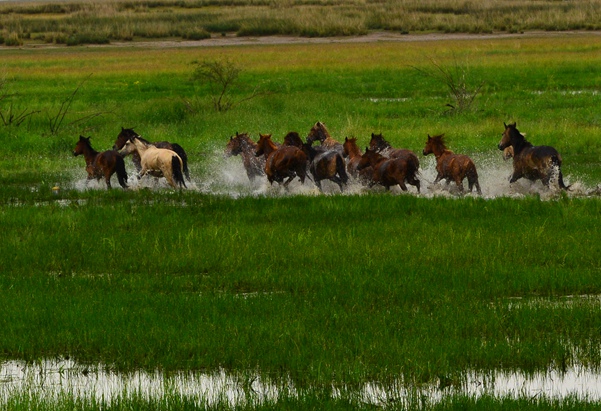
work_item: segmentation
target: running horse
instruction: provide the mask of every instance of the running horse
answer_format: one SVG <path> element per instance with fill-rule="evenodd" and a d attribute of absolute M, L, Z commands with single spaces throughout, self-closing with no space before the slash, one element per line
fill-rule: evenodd
<path fill-rule="evenodd" d="M 182 187 L 186 187 L 183 175 L 183 162 L 177 153 L 171 150 L 163 148 L 158 148 L 140 137 L 134 137 L 127 141 L 119 153 L 125 156 L 132 153 L 137 153 L 140 157 L 141 170 L 139 174 L 138 178 L 142 177 L 147 173 L 157 177 L 164 176 L 168 182 L 173 188 Z"/>
<path fill-rule="evenodd" d="M 251 182 L 257 178 L 265 175 L 265 159 L 263 156 L 259 157 L 255 156 L 255 154 L 257 147 L 256 143 L 245 133 L 239 134 L 237 131 L 235 136 L 231 136 L 229 141 L 226 147 L 225 154 L 226 157 L 240 155 L 243 161 L 243 164 L 248 177 Z"/>
<path fill-rule="evenodd" d="M 113 174 L 117 173 L 118 180 L 121 187 L 128 188 L 126 181 L 128 179 L 123 158 L 116 150 L 110 150 L 99 152 L 93 149 L 90 142 L 90 137 L 80 136 L 73 151 L 74 156 L 83 155 L 86 163 L 86 169 L 88 176 L 86 182 L 94 178 L 98 180 L 104 177 L 108 189 L 112 188 L 110 180 Z"/>
<path fill-rule="evenodd" d="M 188 158 L 186 152 L 179 144 L 166 141 L 157 141 L 159 142 L 150 143 L 159 148 L 167 149 L 176 152 L 183 162 L 183 172 L 189 182 L 190 180 L 188 166 Z M 113 147 L 114 150 L 120 150 L 125 146 L 126 142 L 134 137 L 141 137 L 132 129 L 127 129 L 122 127 L 122 131 L 118 134 Z M 137 171 L 140 172 L 141 166 L 140 156 L 135 151 L 132 155 L 132 160 Z"/>
<path fill-rule="evenodd" d="M 432 137 L 429 134 L 423 153 L 425 156 L 433 153 L 436 158 L 436 169 L 438 173 L 434 183 L 438 182 L 442 179 L 446 180 L 447 184 L 453 179 L 461 193 L 464 190 L 463 181 L 467 176 L 470 193 L 475 185 L 478 194 L 481 194 L 481 189 L 478 180 L 478 174 L 474 163 L 469 156 L 454 153 L 446 147 L 444 140 L 444 134 Z"/>
<path fill-rule="evenodd" d="M 346 167 L 344 159 L 338 151 L 312 147 L 312 143 L 304 143 L 302 149 L 309 159 L 309 170 L 313 177 L 314 182 L 322 192 L 321 180 L 329 180 L 339 185 L 341 192 L 345 191 L 343 185 L 347 183 L 349 178 L 346 172 Z"/>
<path fill-rule="evenodd" d="M 317 121 L 312 127 L 306 139 L 307 143 L 311 143 L 311 144 L 317 140 L 320 141 L 321 146 L 327 149 L 331 150 L 335 150 L 342 154 L 343 154 L 343 148 L 341 143 L 336 140 L 332 138 L 326 127 L 324 123 Z"/>
<path fill-rule="evenodd" d="M 397 149 L 393 148 L 389 142 L 385 140 L 382 134 L 376 134 L 372 133 L 370 143 L 370 149 L 375 151 L 381 154 L 385 157 L 392 158 L 406 158 L 412 165 L 415 169 L 419 169 L 419 160 L 417 156 L 413 151 L 406 149 Z"/>
<path fill-rule="evenodd" d="M 307 156 L 301 149 L 295 146 L 283 145 L 279 147 L 271 140 L 271 134 L 260 134 L 260 138 L 257 144 L 257 149 L 255 153 L 256 157 L 265 156 L 265 173 L 271 185 L 275 181 L 281 184 L 285 179 L 287 179 L 283 184 L 286 189 L 291 182 L 297 175 L 303 184 L 307 173 Z"/>
<path fill-rule="evenodd" d="M 558 184 L 561 189 L 567 190 L 570 188 L 564 184 L 563 178 L 561 170 L 562 158 L 555 148 L 548 146 L 534 146 L 529 142 L 525 138 L 516 127 L 516 123 L 508 125 L 504 123 L 505 129 L 502 135 L 502 138 L 498 146 L 499 150 L 506 150 L 511 147 L 513 151 L 513 173 L 510 179 L 510 184 L 523 177 L 533 181 L 540 180 L 545 186 L 549 187 L 551 178 L 557 173 Z"/>
<path fill-rule="evenodd" d="M 388 191 L 392 186 L 399 185 L 403 191 L 408 191 L 406 183 L 410 184 L 416 187 L 419 194 L 420 190 L 420 181 L 417 179 L 418 169 L 408 156 L 392 158 L 386 157 L 366 146 L 366 149 L 357 168 L 360 171 L 370 167 L 373 169 L 372 179 L 370 186 L 377 184 L 384 186 Z"/>

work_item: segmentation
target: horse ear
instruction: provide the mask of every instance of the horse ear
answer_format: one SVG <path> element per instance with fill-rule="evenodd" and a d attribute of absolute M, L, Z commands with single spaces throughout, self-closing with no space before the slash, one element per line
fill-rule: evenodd
<path fill-rule="evenodd" d="M 375 135 L 372 131 L 371 136 L 373 139 Z"/>
<path fill-rule="evenodd" d="M 505 122 L 503 123 L 505 128 L 507 129 L 508 127 L 506 123 Z"/>
<path fill-rule="evenodd" d="M 431 137 L 428 133 L 428 140 L 431 140 Z"/>

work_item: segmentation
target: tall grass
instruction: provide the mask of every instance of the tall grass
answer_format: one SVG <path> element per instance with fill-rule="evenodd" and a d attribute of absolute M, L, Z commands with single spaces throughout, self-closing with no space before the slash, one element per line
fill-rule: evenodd
<path fill-rule="evenodd" d="M 282 2 L 263 1 L 209 2 L 192 0 L 178 1 L 156 1 L 70 2 L 66 4 L 12 3 L 0 6 L 0 27 L 21 36 L 25 33 L 34 38 L 58 32 L 68 36 L 102 32 L 109 40 L 131 40 L 132 36 L 148 38 L 185 37 L 185 33 L 197 31 L 219 34 L 226 32 L 234 32 L 241 36 L 284 34 L 306 36 L 342 36 L 363 34 L 371 30 L 388 30 L 404 32 L 456 32 L 477 33 L 497 31 L 514 32 L 537 30 L 599 30 L 599 3 L 586 0 L 566 2 L 510 1 L 468 2 L 455 0 L 439 1 L 392 0 L 373 2 L 359 0 L 351 2 L 331 1 L 316 2 L 303 0 Z M 123 30 L 124 25 L 130 26 L 129 30 Z"/>

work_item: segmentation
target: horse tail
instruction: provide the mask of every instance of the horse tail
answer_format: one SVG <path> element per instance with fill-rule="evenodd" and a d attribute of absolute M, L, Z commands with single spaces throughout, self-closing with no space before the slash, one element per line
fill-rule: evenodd
<path fill-rule="evenodd" d="M 188 181 L 190 181 L 188 166 L 188 160 L 187 155 L 183 148 L 178 144 L 177 143 L 173 143 L 171 144 L 172 148 L 172 151 L 176 152 L 178 154 L 182 161 L 183 171 L 185 176 Z"/>
<path fill-rule="evenodd" d="M 346 167 L 345 162 L 341 155 L 337 155 L 336 158 L 336 168 L 342 182 L 342 183 L 346 184 L 348 182 L 349 178 L 347 173 L 346 172 Z"/>
<path fill-rule="evenodd" d="M 128 188 L 127 184 L 128 176 L 126 171 L 125 164 L 123 157 L 121 155 L 117 155 L 116 158 L 116 171 L 119 183 L 123 188 Z"/>
<path fill-rule="evenodd" d="M 186 188 L 187 188 L 184 179 L 182 171 L 183 167 L 182 164 L 183 162 L 179 156 L 175 155 L 173 156 L 172 157 L 172 167 L 173 177 L 175 181 L 180 187 L 182 186 Z"/>
<path fill-rule="evenodd" d="M 566 191 L 570 189 L 571 185 L 570 186 L 566 186 L 563 180 L 563 178 L 560 166 L 562 161 L 560 156 L 558 154 L 551 156 L 551 162 L 553 167 L 557 169 L 558 175 L 558 184 L 560 188 L 566 190 Z"/>

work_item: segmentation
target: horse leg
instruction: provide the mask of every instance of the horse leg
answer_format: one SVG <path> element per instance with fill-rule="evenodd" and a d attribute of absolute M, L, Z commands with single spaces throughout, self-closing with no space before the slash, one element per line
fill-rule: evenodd
<path fill-rule="evenodd" d="M 105 172 L 105 180 L 107 187 L 107 189 L 111 189 L 112 188 L 110 178 L 111 180 L 111 173 L 109 172 Z"/>

